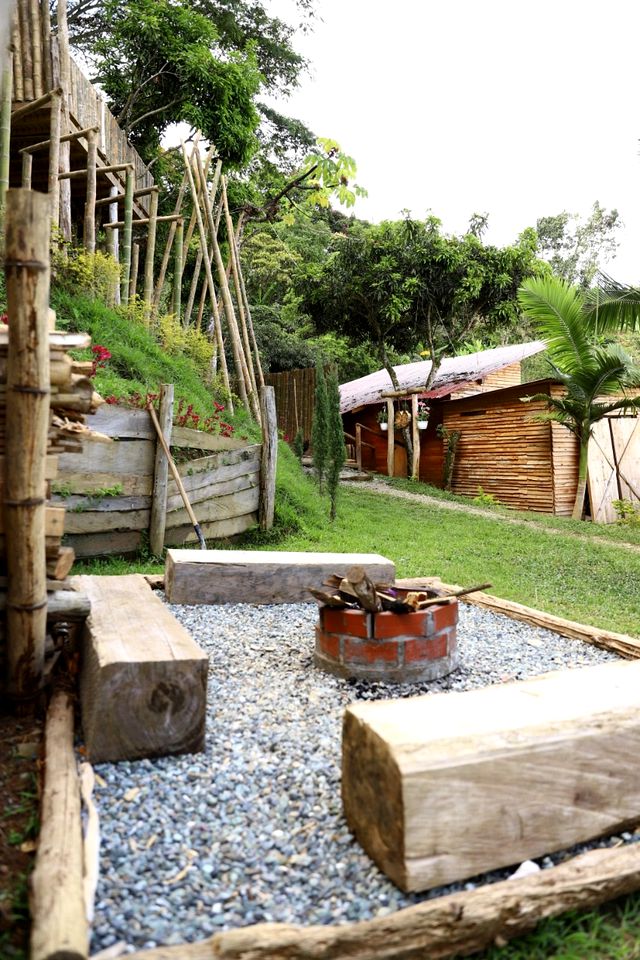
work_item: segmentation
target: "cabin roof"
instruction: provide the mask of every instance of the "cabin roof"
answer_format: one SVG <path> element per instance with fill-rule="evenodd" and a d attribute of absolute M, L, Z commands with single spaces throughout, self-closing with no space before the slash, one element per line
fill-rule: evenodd
<path fill-rule="evenodd" d="M 497 348 L 443 360 L 428 390 L 423 395 L 427 398 L 437 398 L 463 389 L 475 381 L 481 380 L 488 375 L 544 350 L 546 345 L 543 341 L 533 341 L 527 343 Z M 340 411 L 345 413 L 370 404 L 382 402 L 382 394 L 394 389 L 387 369 L 382 369 L 373 373 L 340 385 Z M 429 360 L 394 366 L 401 389 L 414 390 L 425 384 L 433 363 Z"/>

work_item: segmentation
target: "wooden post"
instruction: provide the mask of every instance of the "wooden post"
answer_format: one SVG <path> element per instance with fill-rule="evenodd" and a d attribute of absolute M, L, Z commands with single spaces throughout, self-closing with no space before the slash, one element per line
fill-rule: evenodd
<path fill-rule="evenodd" d="M 51 960 L 58 957 L 67 960 L 83 960 L 88 956 L 89 934 L 83 890 L 83 846 L 81 822 L 80 788 L 73 745 L 74 731 L 74 704 L 70 693 L 59 690 L 54 693 L 48 710 L 45 734 L 45 769 L 44 788 L 41 805 L 41 822 L 35 866 L 31 880 L 32 900 L 31 960 Z"/>
<path fill-rule="evenodd" d="M 118 229 L 108 230 L 106 242 L 107 251 L 116 262 L 119 262 L 119 233 Z M 113 305 L 119 303 L 120 293 L 119 281 L 116 277 L 113 283 L 112 289 L 110 293 Z M 109 207 L 109 215 L 110 219 L 117 217 L 117 202 L 113 202 Z M 118 192 L 118 186 L 112 185 L 110 189 L 110 193 L 112 197 Z"/>
<path fill-rule="evenodd" d="M 191 167 L 191 162 L 187 154 L 184 142 L 182 148 L 185 165 L 191 191 L 201 244 L 206 280 L 213 312 L 216 338 L 222 371 L 224 387 L 228 395 L 228 405 L 230 413 L 233 414 L 233 403 L 231 397 L 231 392 L 224 348 L 220 318 L 217 306 L 216 295 L 209 256 L 205 230 L 199 205 L 198 195 Z"/>
<path fill-rule="evenodd" d="M 50 135 L 48 177 L 48 191 L 50 198 L 52 226 L 59 227 L 60 184 L 58 178 L 60 163 L 60 142 L 62 111 L 62 97 L 59 93 L 51 98 L 50 115 Z"/>
<path fill-rule="evenodd" d="M 84 221 L 84 246 L 89 254 L 95 254 L 95 237 L 96 233 L 95 212 L 96 190 L 97 144 L 97 135 L 95 131 L 87 133 L 87 174 L 86 197 Z"/>
<path fill-rule="evenodd" d="M 355 430 L 356 458 L 357 468 L 359 473 L 362 473 L 362 426 L 360 423 L 356 423 Z"/>
<path fill-rule="evenodd" d="M 33 160 L 33 155 L 30 153 L 22 153 L 22 160 L 21 185 L 23 189 L 31 189 Z"/>
<path fill-rule="evenodd" d="M 149 218 L 146 253 L 145 258 L 144 289 L 143 293 L 144 309 L 144 318 L 147 325 L 150 323 L 153 294 L 153 273 L 156 239 L 158 207 L 158 189 L 151 193 L 150 202 Z"/>
<path fill-rule="evenodd" d="M 1 81 L 1 92 L 2 98 L 0 108 L 0 251 L 3 247 L 5 214 L 5 200 L 9 182 L 11 119 L 12 91 L 13 83 L 13 55 L 9 52 L 2 51 L 4 58 Z"/>
<path fill-rule="evenodd" d="M 47 610 L 45 538 L 45 473 L 49 419 L 49 356 L 48 333 L 49 290 L 49 201 L 46 195 L 30 191 L 10 190 L 7 194 L 6 225 L 6 270 L 8 313 L 10 318 L 7 367 L 5 511 L 6 549 L 8 574 L 7 615 L 8 652 L 8 693 L 18 698 L 33 696 L 42 682 Z"/>
<path fill-rule="evenodd" d="M 261 391 L 262 449 L 261 456 L 260 481 L 259 522 L 261 531 L 266 531 L 272 528 L 274 520 L 276 475 L 277 465 L 277 421 L 275 397 L 275 389 L 271 386 L 264 386 Z"/>
<path fill-rule="evenodd" d="M 411 395 L 412 433 L 412 457 L 411 474 L 413 480 L 419 480 L 420 444 L 420 433 L 418 425 L 418 394 Z"/>
<path fill-rule="evenodd" d="M 163 551 L 166 522 L 167 487 L 168 477 L 168 461 L 162 445 L 158 440 L 156 446 L 153 491 L 151 510 L 149 535 L 150 539 L 150 547 L 152 555 L 160 557 Z M 173 415 L 174 384 L 163 384 L 160 389 L 159 423 L 167 445 L 170 447 Z"/>
<path fill-rule="evenodd" d="M 51 21 L 49 4 L 49 0 L 41 0 L 40 4 L 42 23 L 43 53 L 44 61 L 44 74 L 45 88 L 50 90 L 53 86 L 52 54 L 51 43 Z"/>
<path fill-rule="evenodd" d="M 67 14 L 67 0 L 58 0 L 57 11 L 58 40 L 60 59 L 60 84 L 62 88 L 62 120 L 61 125 L 63 134 L 67 134 L 70 129 L 69 113 L 70 109 L 70 59 Z M 60 215 L 59 224 L 64 239 L 70 242 L 72 229 L 71 220 L 71 187 L 69 181 L 62 181 L 60 185 Z M 65 141 L 60 145 L 59 164 L 59 172 L 64 174 L 70 170 L 70 150 L 69 143 Z"/>
<path fill-rule="evenodd" d="M 387 468 L 388 476 L 393 477 L 395 469 L 394 458 L 395 442 L 394 405 L 392 400 L 387 400 L 386 404 L 387 406 Z"/>
<path fill-rule="evenodd" d="M 134 181 L 135 176 L 133 166 L 126 170 L 124 206 L 124 222 L 122 246 L 121 293 L 121 304 L 127 304 L 130 297 L 130 290 L 132 250 L 132 229 L 133 215 Z M 138 244 L 135 251 L 139 252 Z"/>
<path fill-rule="evenodd" d="M 139 259 L 140 247 L 138 243 L 134 243 L 132 246 L 132 254 L 131 273 L 128 298 L 131 302 L 136 296 L 137 281 L 139 264 Z"/>
<path fill-rule="evenodd" d="M 182 259 L 183 249 L 184 221 L 180 220 L 177 224 L 175 235 L 175 265 L 174 270 L 173 293 L 172 311 L 178 321 L 180 320 L 181 308 L 182 284 Z"/>

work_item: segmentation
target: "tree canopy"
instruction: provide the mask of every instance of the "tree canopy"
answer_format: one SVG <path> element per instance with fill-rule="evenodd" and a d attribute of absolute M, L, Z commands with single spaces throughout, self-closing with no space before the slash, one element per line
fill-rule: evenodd
<path fill-rule="evenodd" d="M 539 218 L 536 225 L 540 256 L 549 262 L 554 273 L 571 284 L 577 284 L 585 289 L 590 287 L 596 275 L 608 261 L 615 257 L 618 244 L 616 233 L 623 224 L 616 208 L 608 211 L 596 201 L 588 218 L 583 222 L 578 215 L 572 215 L 565 211 L 556 215 Z"/>

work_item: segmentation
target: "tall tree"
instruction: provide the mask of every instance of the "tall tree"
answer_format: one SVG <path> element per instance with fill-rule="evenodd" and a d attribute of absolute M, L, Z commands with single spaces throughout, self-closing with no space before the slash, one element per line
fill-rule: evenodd
<path fill-rule="evenodd" d="M 584 221 L 577 215 L 570 214 L 566 211 L 556 215 L 539 218 L 536 225 L 540 256 L 549 262 L 554 273 L 568 282 L 586 288 L 590 287 L 597 274 L 607 262 L 614 258 L 619 244 L 616 235 L 622 224 L 618 211 L 614 209 L 608 211 L 596 201 L 588 218 Z"/>
<path fill-rule="evenodd" d="M 330 373 L 327 383 L 327 415 L 328 437 L 328 453 L 326 469 L 327 488 L 330 499 L 330 521 L 336 520 L 337 503 L 340 475 L 346 459 L 346 451 L 344 439 L 344 429 L 340 409 L 340 397 L 337 372 L 334 367 Z"/>
<path fill-rule="evenodd" d="M 546 340 L 549 362 L 555 374 L 566 390 L 565 395 L 557 399 L 540 393 L 530 399 L 544 399 L 549 409 L 539 417 L 560 423 L 574 433 L 579 443 L 578 482 L 572 517 L 582 519 L 588 474 L 588 447 L 594 424 L 616 410 L 640 410 L 640 395 L 629 394 L 640 388 L 640 370 L 618 344 L 601 345 L 597 331 L 602 332 L 603 326 L 614 327 L 616 311 L 607 307 L 600 314 L 598 301 L 588 300 L 582 291 L 555 277 L 532 279 L 522 285 L 519 296 L 521 307 L 534 323 L 541 337 Z M 617 321 L 631 327 L 639 325 L 640 313 L 636 291 L 634 306 L 629 298 L 624 316 L 618 303 Z"/>
<path fill-rule="evenodd" d="M 329 448 L 329 406 L 326 380 L 324 370 L 321 363 L 317 363 L 315 370 L 315 398 L 311 437 L 312 453 L 314 470 L 320 491 L 322 492 L 330 453 Z"/>

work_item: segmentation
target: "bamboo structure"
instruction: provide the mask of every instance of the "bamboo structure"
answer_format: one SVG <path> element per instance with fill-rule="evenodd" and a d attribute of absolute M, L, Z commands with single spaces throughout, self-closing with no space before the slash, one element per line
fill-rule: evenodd
<path fill-rule="evenodd" d="M 95 207 L 96 197 L 97 138 L 96 132 L 92 131 L 87 134 L 88 151 L 87 156 L 87 187 L 84 223 L 84 245 L 89 254 L 95 253 L 96 237 Z"/>
<path fill-rule="evenodd" d="M 121 304 L 127 304 L 130 298 L 130 287 L 132 259 L 132 234 L 134 187 L 134 172 L 131 167 L 126 173 L 126 179 L 124 201 L 124 220 L 122 250 L 121 291 Z M 136 252 L 139 252 L 139 248 L 136 244 Z M 137 261 L 136 263 L 136 274 L 137 272 Z"/>
<path fill-rule="evenodd" d="M 172 312 L 178 321 L 180 320 L 181 308 L 182 284 L 182 268 L 183 246 L 184 222 L 182 219 L 176 224 L 175 237 L 175 260 L 172 305 Z"/>
<path fill-rule="evenodd" d="M 149 324 L 151 317 L 151 305 L 153 294 L 153 270 L 156 240 L 158 209 L 158 190 L 156 189 L 151 195 L 151 201 L 149 217 L 147 241 L 145 260 L 143 301 L 145 305 L 144 310 L 144 318 L 147 325 Z"/>
<path fill-rule="evenodd" d="M 132 243 L 131 273 L 129 285 L 128 298 L 130 301 L 135 299 L 136 295 L 139 261 L 140 247 L 138 243 Z"/>
<path fill-rule="evenodd" d="M 4 220 L 5 198 L 9 183 L 10 140 L 11 110 L 13 78 L 13 53 L 8 53 L 3 63 L 1 79 L 0 128 L 0 236 L 4 235 Z M 3 242 L 0 238 L 0 249 Z"/>
<path fill-rule="evenodd" d="M 8 660 L 8 690 L 13 697 L 22 698 L 35 694 L 43 679 L 47 606 L 45 539 L 45 476 L 50 394 L 49 381 L 48 321 L 49 271 L 49 197 L 31 191 L 15 190 L 7 193 L 6 267 L 8 308 L 10 317 L 6 412 L 6 432 L 5 521 L 9 583 L 7 604 Z"/>
<path fill-rule="evenodd" d="M 224 212 L 229 248 L 229 261 L 230 273 L 233 279 L 240 323 L 240 329 L 246 362 L 252 390 L 254 395 L 258 395 L 256 376 L 252 359 L 252 355 L 239 276 L 240 271 L 235 240 L 235 231 L 228 204 L 226 185 L 226 177 L 222 177 L 222 186 L 221 190 L 222 208 Z"/>
<path fill-rule="evenodd" d="M 71 75 L 68 27 L 67 18 L 67 0 L 58 0 L 57 9 L 58 44 L 60 60 L 60 83 L 63 92 L 61 100 L 61 129 L 65 135 L 70 129 L 70 97 Z M 59 225 L 64 239 L 70 242 L 72 235 L 71 210 L 71 185 L 63 179 L 59 188 Z M 65 175 L 70 169 L 70 144 L 66 141 L 60 145 L 59 160 L 59 173 Z"/>

